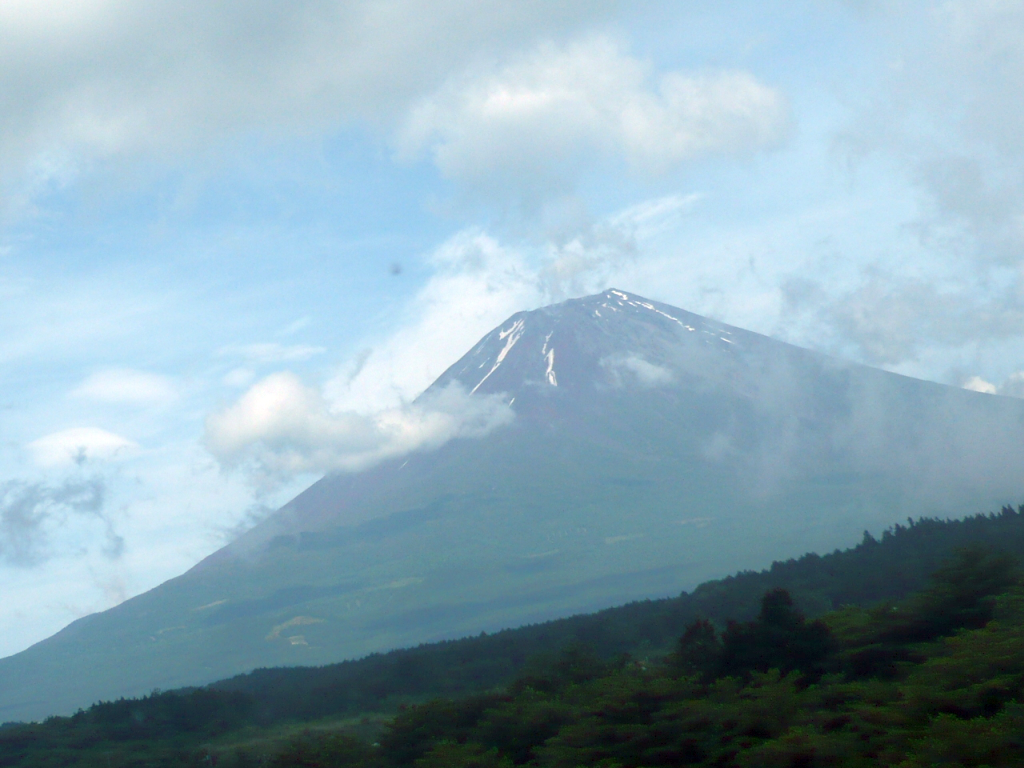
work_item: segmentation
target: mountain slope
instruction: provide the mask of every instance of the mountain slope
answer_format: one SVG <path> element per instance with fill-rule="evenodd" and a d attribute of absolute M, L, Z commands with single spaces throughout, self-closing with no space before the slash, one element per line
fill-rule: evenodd
<path fill-rule="evenodd" d="M 21 654 L 0 661 L 0 719 L 38 717 L 113 697 L 212 680 L 260 666 L 325 663 L 398 646 L 512 626 L 691 588 L 698 582 L 805 552 L 830 550 L 909 516 L 961 514 L 1019 499 L 1024 482 L 1024 402 L 959 390 L 842 362 L 619 291 L 611 291 L 514 316 L 490 333 L 434 383 L 423 399 L 453 386 L 498 398 L 516 413 L 512 423 L 480 439 L 456 439 L 434 451 L 414 453 L 357 474 L 327 476 L 270 519 L 180 577 L 103 614 L 87 617 Z"/>

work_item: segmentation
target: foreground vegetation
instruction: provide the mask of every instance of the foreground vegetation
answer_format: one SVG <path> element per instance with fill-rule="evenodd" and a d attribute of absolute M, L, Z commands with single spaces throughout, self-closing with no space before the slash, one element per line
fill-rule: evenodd
<path fill-rule="evenodd" d="M 127 765 L 420 766 L 615 766 L 1024 765 L 1024 598 L 1014 554 L 1024 553 L 1024 509 L 955 522 L 920 521 L 823 558 L 814 555 L 705 585 L 691 594 L 488 636 L 429 646 L 313 670 L 263 670 L 204 688 L 99 704 L 68 718 L 52 718 L 41 724 L 9 724 L 0 731 L 0 766 Z"/>

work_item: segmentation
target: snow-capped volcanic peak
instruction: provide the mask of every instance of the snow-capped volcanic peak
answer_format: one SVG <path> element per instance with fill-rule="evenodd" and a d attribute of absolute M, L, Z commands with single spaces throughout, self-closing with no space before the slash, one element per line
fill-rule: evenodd
<path fill-rule="evenodd" d="M 507 393 L 514 397 L 525 388 L 570 390 L 623 381 L 617 370 L 631 371 L 629 378 L 647 382 L 672 379 L 672 372 L 694 347 L 726 349 L 737 345 L 737 330 L 702 317 L 613 288 L 600 294 L 572 300 L 533 311 L 517 313 L 481 339 L 475 347 L 440 377 L 433 387 L 443 387 L 456 381 L 471 393 Z"/>

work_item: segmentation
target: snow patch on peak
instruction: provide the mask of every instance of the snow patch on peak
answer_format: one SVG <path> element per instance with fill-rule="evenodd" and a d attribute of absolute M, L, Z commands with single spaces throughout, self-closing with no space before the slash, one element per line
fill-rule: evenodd
<path fill-rule="evenodd" d="M 511 334 L 517 334 L 517 338 L 521 334 L 525 324 L 524 319 L 520 318 L 508 329 L 499 330 L 499 339 L 503 340 Z"/>
<path fill-rule="evenodd" d="M 524 330 L 525 324 L 523 319 L 519 319 L 509 329 L 499 331 L 499 339 L 507 339 L 505 345 L 499 353 L 494 364 L 484 377 L 476 384 L 470 392 L 472 394 L 497 370 L 511 349 L 521 337 Z"/>
<path fill-rule="evenodd" d="M 553 367 L 554 365 L 554 348 L 549 349 L 548 346 L 550 339 L 554 331 L 550 331 L 545 337 L 542 349 L 542 357 L 547 361 L 547 368 L 545 374 L 545 379 L 550 385 L 558 387 L 557 377 Z"/>
<path fill-rule="evenodd" d="M 675 322 L 681 326 L 689 330 L 693 330 L 693 329 L 674 316 L 670 314 L 658 309 L 650 303 L 642 301 L 629 301 L 630 304 L 637 307 L 647 309 Z"/>
<path fill-rule="evenodd" d="M 554 370 L 554 362 L 555 350 L 552 348 L 546 352 L 547 368 L 545 376 L 548 383 L 552 386 L 558 387 L 556 372 Z"/>

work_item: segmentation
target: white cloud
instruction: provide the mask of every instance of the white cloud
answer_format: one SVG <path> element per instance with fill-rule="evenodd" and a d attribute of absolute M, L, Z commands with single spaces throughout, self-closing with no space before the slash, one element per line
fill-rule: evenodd
<path fill-rule="evenodd" d="M 223 377 L 222 382 L 225 386 L 236 388 L 244 387 L 251 383 L 255 376 L 255 372 L 246 368 L 235 368 L 230 371 Z"/>
<path fill-rule="evenodd" d="M 312 320 L 309 316 L 304 316 L 290 323 L 276 334 L 279 336 L 287 336 L 292 335 L 309 326 Z"/>
<path fill-rule="evenodd" d="M 325 396 L 336 408 L 368 413 L 392 407 L 416 397 L 484 335 L 513 314 L 567 298 L 595 293 L 624 280 L 635 287 L 633 268 L 639 253 L 645 250 L 647 239 L 679 225 L 697 197 L 676 195 L 649 200 L 619 212 L 558 244 L 548 242 L 541 246 L 510 245 L 479 229 L 467 229 L 453 236 L 428 256 L 435 273 L 415 295 L 399 328 L 376 343 L 325 385 Z"/>
<path fill-rule="evenodd" d="M 1017 371 L 1009 376 L 999 387 L 999 394 L 1019 398 L 1024 398 L 1024 371 Z"/>
<path fill-rule="evenodd" d="M 637 283 L 635 265 L 651 239 L 680 224 L 698 196 L 672 196 L 645 201 L 595 223 L 560 244 L 550 243 L 535 247 L 505 244 L 493 235 L 475 228 L 462 230 L 431 253 L 428 260 L 435 272 L 411 302 L 400 326 L 387 337 L 368 341 L 370 345 L 324 387 L 325 395 L 336 409 L 365 413 L 381 412 L 416 397 L 488 332 L 514 313 L 576 296 L 597 293 L 613 285 L 627 284 L 637 291 L 653 283 L 648 279 Z"/>
<path fill-rule="evenodd" d="M 671 195 L 642 201 L 595 223 L 586 221 L 575 231 L 557 233 L 549 239 L 537 264 L 537 279 L 546 300 L 551 301 L 598 292 L 615 282 L 614 277 L 635 261 L 639 254 L 639 245 L 679 226 L 681 220 L 701 197 L 697 194 Z"/>
<path fill-rule="evenodd" d="M 345 370 L 325 385 L 325 396 L 340 409 L 368 413 L 394 407 L 419 395 L 485 333 L 517 310 L 539 306 L 544 297 L 536 267 L 526 251 L 504 245 L 491 236 L 478 230 L 467 230 L 454 236 L 432 253 L 429 260 L 436 271 L 412 301 L 402 325 L 387 337 L 373 344 L 368 356 L 364 351 L 355 371 Z"/>
<path fill-rule="evenodd" d="M 1024 371 L 1019 371 L 1010 375 L 1000 386 L 985 380 L 978 376 L 973 376 L 964 381 L 963 388 L 987 394 L 995 394 L 1012 397 L 1024 398 Z"/>
<path fill-rule="evenodd" d="M 958 350 L 981 350 L 1011 340 L 1021 341 L 1024 313 L 1024 146 L 1018 138 L 1024 133 L 1024 48 L 1018 44 L 1024 34 L 1024 5 L 1015 2 L 951 0 L 942 3 L 874 4 L 865 18 L 874 21 L 884 66 L 878 86 L 867 91 L 854 120 L 838 141 L 869 178 L 882 165 L 906 179 L 917 209 L 908 213 L 905 230 L 915 235 L 920 252 L 912 259 L 901 256 L 906 249 L 889 243 L 878 260 L 888 267 L 863 269 L 860 286 L 838 297 L 826 289 L 814 300 L 822 303 L 819 315 L 834 332 L 870 362 L 898 365 L 918 359 L 926 351 L 954 356 Z"/>
<path fill-rule="evenodd" d="M 907 57 L 905 69 L 896 76 L 889 104 L 898 148 L 910 165 L 912 174 L 929 202 L 928 216 L 922 222 L 925 235 L 939 244 L 946 243 L 968 249 L 971 256 L 984 264 L 1021 264 L 1024 241 L 1024 153 L 1019 138 L 1024 128 L 1024 108 L 1018 96 L 1024 87 L 1024 51 L 1018 43 L 1024 33 L 1024 6 L 1018 3 L 953 0 L 935 8 L 921 21 L 928 34 L 923 41 L 913 36 L 902 49 Z"/>
<path fill-rule="evenodd" d="M 103 522 L 107 535 L 105 550 L 108 557 L 116 559 L 122 554 L 124 543 L 104 514 L 105 485 L 99 477 L 86 480 L 68 481 L 56 486 L 15 482 L 0 484 L 0 563 L 18 566 L 36 566 L 54 554 L 51 546 L 55 528 L 66 530 L 74 517 L 84 515 Z"/>
<path fill-rule="evenodd" d="M 249 463 L 259 481 L 272 483 L 279 478 L 308 473 L 362 470 L 380 461 L 417 450 L 436 448 L 457 437 L 480 437 L 512 420 L 513 412 L 499 396 L 472 397 L 456 386 L 424 396 L 415 402 L 369 415 L 333 410 L 321 392 L 306 386 L 292 373 L 276 373 L 255 384 L 234 405 L 206 419 L 206 441 L 211 451 L 226 466 Z"/>
<path fill-rule="evenodd" d="M 254 364 L 275 364 L 285 362 L 292 362 L 303 361 L 326 352 L 326 348 L 302 344 L 294 345 L 284 345 L 274 342 L 243 345 L 236 345 L 225 347 L 219 350 L 219 355 L 241 357 Z"/>
<path fill-rule="evenodd" d="M 687 195 L 673 194 L 645 200 L 630 206 L 610 217 L 609 221 L 610 227 L 622 229 L 641 239 L 648 239 L 677 226 L 681 217 L 691 210 L 693 206 L 703 198 L 702 194 L 692 193 Z"/>
<path fill-rule="evenodd" d="M 196 0 L 157 0 L 140 5 L 113 0 L 34 0 L 30 2 L 0 2 L 0 23 L 5 43 L 0 49 L 0 89 L 1 181 L 25 183 L 31 188 L 64 183 L 93 162 L 148 154 L 210 149 L 232 135 L 303 133 L 330 130 L 351 120 L 389 121 L 409 103 L 482 55 L 495 56 L 538 38 L 582 27 L 605 15 L 612 3 L 577 0 L 524 0 L 511 4 L 497 0 L 417 0 L 325 2 L 310 0 L 258 5 L 237 0 L 210 4 Z"/>
<path fill-rule="evenodd" d="M 667 385 L 674 380 L 674 375 L 668 368 L 654 364 L 636 355 L 625 355 L 601 359 L 601 365 L 612 375 L 613 381 L 618 387 L 626 383 L 636 383 L 643 387 L 654 387 Z"/>
<path fill-rule="evenodd" d="M 142 452 L 132 451 L 116 464 L 56 465 L 40 471 L 24 468 L 19 481 L 0 481 L 0 573 L 6 598 L 0 606 L 0 623 L 9 630 L 0 640 L 0 656 L 7 656 L 47 637 L 77 618 L 106 609 L 178 575 L 224 544 L 252 504 L 252 490 L 241 477 L 223 474 L 212 457 L 193 440 L 162 443 Z M 295 483 L 265 502 L 276 508 L 305 487 Z"/>
<path fill-rule="evenodd" d="M 90 461 L 106 461 L 130 457 L 139 449 L 137 444 L 123 437 L 99 428 L 87 427 L 69 429 L 47 435 L 29 443 L 28 447 L 36 463 L 45 469 L 65 465 L 80 464 Z"/>
<path fill-rule="evenodd" d="M 1000 307 L 997 313 L 994 303 L 985 309 L 970 285 L 944 285 L 937 279 L 909 278 L 872 266 L 862 270 L 857 283 L 840 287 L 809 284 L 801 281 L 783 287 L 792 305 L 817 307 L 820 317 L 835 336 L 840 346 L 853 346 L 856 355 L 872 364 L 896 364 L 916 357 L 922 349 L 937 343 L 966 344 L 982 335 L 995 336 L 1007 314 L 1018 312 L 1011 304 Z M 817 342 L 824 345 L 824 337 Z"/>
<path fill-rule="evenodd" d="M 147 372 L 129 369 L 115 369 L 96 372 L 88 377 L 71 392 L 73 396 L 111 403 L 152 404 L 164 403 L 174 400 L 178 393 L 173 380 L 168 377 Z"/>
<path fill-rule="evenodd" d="M 998 388 L 993 384 L 977 376 L 972 376 L 964 382 L 963 387 L 965 389 L 981 393 L 990 394 L 997 394 Z"/>
<path fill-rule="evenodd" d="M 399 154 L 411 158 L 428 151 L 443 175 L 498 198 L 531 205 L 548 196 L 571 192 L 577 178 L 600 162 L 625 161 L 635 172 L 658 175 L 700 155 L 723 152 L 745 152 L 777 145 L 785 135 L 789 112 L 781 93 L 742 71 L 688 73 L 672 72 L 654 79 L 649 65 L 623 53 L 615 43 L 599 38 L 562 47 L 548 44 L 492 74 L 456 78 L 413 108 L 398 136 Z"/>

